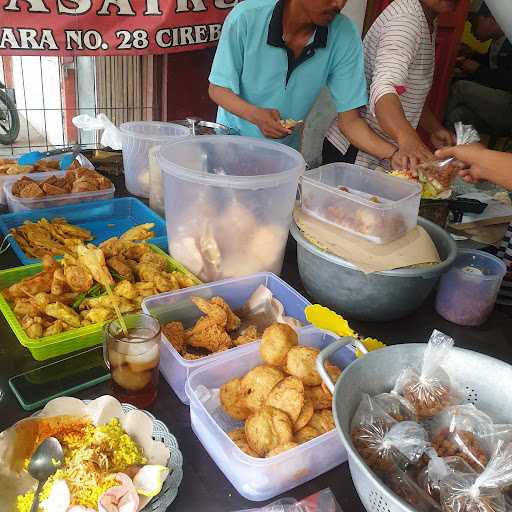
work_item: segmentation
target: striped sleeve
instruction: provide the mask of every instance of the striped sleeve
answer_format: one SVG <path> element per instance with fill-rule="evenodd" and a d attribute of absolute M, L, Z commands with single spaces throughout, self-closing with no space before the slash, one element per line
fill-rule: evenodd
<path fill-rule="evenodd" d="M 376 39 L 375 44 L 377 48 L 370 91 L 369 106 L 371 113 L 375 116 L 375 107 L 379 99 L 388 94 L 398 94 L 397 89 L 407 83 L 410 65 L 414 60 L 420 47 L 422 30 L 420 24 L 412 15 L 403 14 L 388 21 L 383 28 L 379 36 L 372 34 Z"/>

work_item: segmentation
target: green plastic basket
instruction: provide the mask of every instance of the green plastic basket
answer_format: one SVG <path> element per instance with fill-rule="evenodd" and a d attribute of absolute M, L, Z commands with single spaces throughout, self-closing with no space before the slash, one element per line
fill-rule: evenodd
<path fill-rule="evenodd" d="M 98 345 L 102 342 L 102 335 L 104 322 L 70 330 L 60 334 L 35 339 L 28 337 L 5 298 L 0 293 L 0 309 L 22 346 L 28 348 L 35 360 L 42 361 L 93 346 Z M 42 264 L 39 263 L 0 271 L 0 291 L 21 280 L 42 271 Z M 190 277 L 196 285 L 203 284 L 182 265 L 156 246 L 148 244 L 154 252 L 168 258 L 168 271 L 177 271 Z"/>

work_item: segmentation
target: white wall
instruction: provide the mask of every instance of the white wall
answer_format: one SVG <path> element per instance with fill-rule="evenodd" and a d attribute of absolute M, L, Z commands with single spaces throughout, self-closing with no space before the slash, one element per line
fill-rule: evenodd
<path fill-rule="evenodd" d="M 336 115 L 336 111 L 328 91 L 324 90 L 321 94 L 306 121 L 305 125 L 303 146 L 302 151 L 307 162 L 312 166 L 320 165 L 322 146 L 325 132 Z M 362 31 L 366 10 L 367 0 L 349 0 L 342 12 L 352 20 L 359 28 L 360 32 Z"/>
<path fill-rule="evenodd" d="M 13 57 L 13 75 L 17 106 L 21 116 L 26 117 L 29 124 L 31 143 L 37 140 L 37 144 L 46 144 L 46 138 L 49 145 L 63 145 L 63 120 L 58 57 L 39 57 L 25 56 L 23 57 Z"/>

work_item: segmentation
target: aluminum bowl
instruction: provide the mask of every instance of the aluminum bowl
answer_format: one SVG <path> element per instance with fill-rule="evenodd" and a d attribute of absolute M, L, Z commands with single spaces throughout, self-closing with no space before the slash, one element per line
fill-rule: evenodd
<path fill-rule="evenodd" d="M 439 279 L 451 266 L 457 254 L 456 244 L 447 232 L 432 222 L 419 217 L 417 223 L 426 230 L 436 246 L 442 262 L 431 266 L 419 268 L 408 268 L 365 274 L 354 265 L 336 256 L 323 251 L 305 239 L 294 222 L 291 227 L 291 233 L 297 243 L 297 254 L 299 273 L 305 288 L 310 296 L 317 302 L 328 307 L 349 318 L 367 321 L 389 321 L 404 317 L 418 309 L 436 285 Z"/>

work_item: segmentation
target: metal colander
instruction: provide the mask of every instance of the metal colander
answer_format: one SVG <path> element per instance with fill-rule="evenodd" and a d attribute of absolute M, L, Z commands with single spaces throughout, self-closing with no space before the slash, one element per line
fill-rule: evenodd
<path fill-rule="evenodd" d="M 317 368 L 326 384 L 333 393 L 333 412 L 337 430 L 346 448 L 351 475 L 358 494 L 366 510 L 370 512 L 415 512 L 414 508 L 398 497 L 371 471 L 353 445 L 350 433 L 351 420 L 360 402 L 363 392 L 373 396 L 383 392 L 388 392 L 393 388 L 396 378 L 403 369 L 410 366 L 416 367 L 421 362 L 426 344 L 409 344 L 390 346 L 368 353 L 348 366 L 334 386 L 324 368 L 324 362 L 341 347 L 354 342 L 353 338 L 342 338 L 324 349 L 318 357 Z M 452 383 L 464 396 L 463 403 L 472 403 L 491 417 L 495 423 L 510 423 L 512 419 L 512 366 L 493 358 L 469 350 L 454 348 L 447 359 L 443 362 L 443 367 L 451 377 Z"/>

